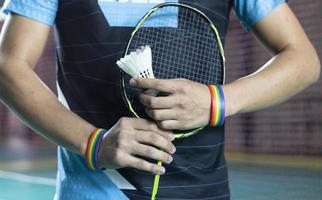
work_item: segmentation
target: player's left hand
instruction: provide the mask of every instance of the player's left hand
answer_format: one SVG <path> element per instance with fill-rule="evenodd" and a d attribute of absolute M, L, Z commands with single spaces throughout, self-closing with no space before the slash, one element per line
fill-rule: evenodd
<path fill-rule="evenodd" d="M 211 99 L 208 87 L 205 85 L 184 79 L 154 79 L 134 78 L 129 81 L 131 85 L 145 90 L 150 89 L 169 94 L 166 96 L 151 96 L 143 92 L 139 96 L 142 104 L 146 107 L 145 111 L 151 118 L 155 120 L 160 128 L 171 130 L 175 129 L 180 130 L 186 130 L 208 125 L 210 114 L 210 103 Z"/>

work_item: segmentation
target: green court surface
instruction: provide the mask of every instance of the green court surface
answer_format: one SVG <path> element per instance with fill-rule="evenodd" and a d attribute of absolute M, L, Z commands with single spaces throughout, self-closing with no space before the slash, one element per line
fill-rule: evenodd
<path fill-rule="evenodd" d="M 322 168 L 319 168 L 320 165 L 310 168 L 305 167 L 307 163 L 291 166 L 283 165 L 276 165 L 278 162 L 271 159 L 271 165 L 266 163 L 257 158 L 251 158 L 257 162 L 243 161 L 242 160 L 230 155 L 228 156 L 229 164 L 229 173 L 231 196 L 231 200 L 322 200 Z M 43 150 L 28 153 L 34 154 L 28 160 L 10 159 L 8 155 L 6 160 L 3 155 L 0 161 L 0 200 L 33 200 L 38 199 L 42 200 L 53 199 L 55 188 L 56 165 L 55 156 L 55 150 Z M 14 155 L 15 158 L 21 157 L 18 155 Z M 243 157 L 238 154 L 238 158 Z M 266 158 L 261 160 L 267 160 Z"/>

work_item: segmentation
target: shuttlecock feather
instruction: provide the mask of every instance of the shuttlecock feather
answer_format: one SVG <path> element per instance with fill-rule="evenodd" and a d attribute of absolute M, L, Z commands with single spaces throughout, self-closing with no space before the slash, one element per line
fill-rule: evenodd
<path fill-rule="evenodd" d="M 128 74 L 133 77 L 150 78 L 154 78 L 154 76 L 152 66 L 152 52 L 150 47 L 148 46 L 143 46 L 125 56 L 117 61 L 116 63 L 122 70 Z"/>

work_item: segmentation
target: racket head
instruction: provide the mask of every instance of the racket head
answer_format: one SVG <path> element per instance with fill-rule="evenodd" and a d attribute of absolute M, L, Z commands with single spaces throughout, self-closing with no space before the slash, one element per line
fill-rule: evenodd
<path fill-rule="evenodd" d="M 125 51 L 124 55 L 127 55 L 139 48 L 148 45 L 152 50 L 152 65 L 154 76 L 160 79 L 173 79 L 182 78 L 197 82 L 204 84 L 224 84 L 225 80 L 225 60 L 223 48 L 218 31 L 215 26 L 207 16 L 197 9 L 185 4 L 177 3 L 164 3 L 158 5 L 153 8 L 141 19 L 132 33 Z M 150 118 L 145 114 L 144 107 L 140 102 L 138 98 L 140 90 L 129 85 L 130 76 L 121 70 L 121 84 L 122 94 L 126 105 L 134 117 Z M 180 131 L 174 130 L 178 137 L 187 137 L 201 130 L 202 128 L 191 130 Z"/>

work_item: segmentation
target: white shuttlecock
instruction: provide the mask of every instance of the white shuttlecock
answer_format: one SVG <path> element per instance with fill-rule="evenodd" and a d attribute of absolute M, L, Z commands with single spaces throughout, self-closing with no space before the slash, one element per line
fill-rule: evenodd
<path fill-rule="evenodd" d="M 154 76 L 152 66 L 152 52 L 150 47 L 148 46 L 142 46 L 135 51 L 118 60 L 116 63 L 122 70 L 128 74 L 133 77 L 150 78 L 154 78 Z M 147 90 L 144 92 L 152 96 L 157 96 L 158 92 L 150 89 L 151 90 Z"/>
<path fill-rule="evenodd" d="M 150 78 L 154 78 L 154 76 L 152 66 L 152 52 L 150 47 L 148 46 L 143 46 L 134 51 L 122 58 L 117 61 L 116 63 L 122 70 L 128 74 L 133 77 Z"/>

